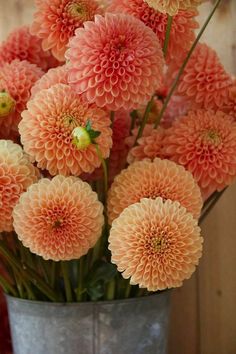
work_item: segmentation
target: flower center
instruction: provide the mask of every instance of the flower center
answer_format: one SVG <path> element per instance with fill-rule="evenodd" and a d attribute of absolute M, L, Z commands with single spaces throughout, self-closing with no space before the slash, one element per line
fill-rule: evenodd
<path fill-rule="evenodd" d="M 202 136 L 203 141 L 209 144 L 210 142 L 210 144 L 219 145 L 221 142 L 221 138 L 217 132 L 213 130 L 208 130 L 210 131 L 205 131 Z"/>
<path fill-rule="evenodd" d="M 88 9 L 86 5 L 82 3 L 77 3 L 73 2 L 68 4 L 68 10 L 69 14 L 73 16 L 73 17 L 82 18 L 87 17 L 88 13 Z"/>
<path fill-rule="evenodd" d="M 0 92 L 0 118 L 4 117 L 11 113 L 14 109 L 16 101 L 10 96 L 8 92 L 4 91 Z"/>
<path fill-rule="evenodd" d="M 57 229 L 60 228 L 63 222 L 61 219 L 56 219 L 58 220 L 55 220 L 53 224 L 53 228 Z"/>
<path fill-rule="evenodd" d="M 68 128 L 69 127 L 73 129 L 77 127 L 78 126 L 78 122 L 76 118 L 71 115 L 67 114 L 69 115 L 65 115 L 63 118 L 63 122 L 64 126 Z"/>
<path fill-rule="evenodd" d="M 157 238 L 153 238 L 151 241 L 151 245 L 153 249 L 155 252 L 159 252 L 164 248 L 166 244 L 165 240 L 161 237 L 155 237 Z"/>
<path fill-rule="evenodd" d="M 157 253 L 163 253 L 167 247 L 168 245 L 167 231 L 162 230 L 161 231 L 159 227 L 158 228 L 157 230 L 150 230 L 150 232 L 146 240 L 146 243 L 145 248 L 152 252 Z"/>

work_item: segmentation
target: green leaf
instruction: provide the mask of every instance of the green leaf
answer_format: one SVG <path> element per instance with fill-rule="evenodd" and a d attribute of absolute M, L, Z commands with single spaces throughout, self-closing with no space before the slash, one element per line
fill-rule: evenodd
<path fill-rule="evenodd" d="M 90 132 L 92 129 L 91 121 L 89 119 L 86 124 L 86 128 L 87 132 Z"/>
<path fill-rule="evenodd" d="M 91 140 L 93 140 L 97 138 L 99 135 L 100 137 L 101 132 L 98 131 L 90 130 L 89 133 Z"/>

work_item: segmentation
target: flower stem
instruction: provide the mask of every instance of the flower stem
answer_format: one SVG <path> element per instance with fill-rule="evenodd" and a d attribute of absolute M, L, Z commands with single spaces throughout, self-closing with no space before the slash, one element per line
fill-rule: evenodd
<path fill-rule="evenodd" d="M 101 151 L 98 145 L 99 144 L 95 144 L 96 149 L 97 153 L 98 156 L 102 164 L 104 175 L 104 182 L 105 196 L 107 195 L 108 187 L 108 174 L 107 165 L 104 159 L 103 159 Z"/>
<path fill-rule="evenodd" d="M 207 216 L 211 211 L 213 209 L 217 202 L 221 197 L 226 190 L 228 188 L 226 188 L 221 191 L 222 192 L 217 192 L 217 191 L 211 195 L 208 199 L 204 204 L 201 215 L 199 219 L 199 224 L 202 224 L 205 219 Z"/>
<path fill-rule="evenodd" d="M 66 297 L 67 302 L 73 302 L 73 298 L 71 286 L 69 276 L 68 262 L 63 262 L 62 260 L 61 265 L 62 274 L 63 276 L 65 289 Z"/>
<path fill-rule="evenodd" d="M 168 51 L 168 46 L 170 38 L 171 29 L 173 18 L 173 17 L 168 14 L 168 19 L 165 38 L 163 49 L 163 51 L 165 58 L 166 58 Z"/>
<path fill-rule="evenodd" d="M 113 279 L 108 283 L 107 290 L 107 297 L 106 297 L 108 301 L 114 300 L 115 296 L 115 288 L 116 282 L 115 284 L 115 279 Z"/>
<path fill-rule="evenodd" d="M 221 1 L 222 0 L 217 0 L 210 14 L 209 15 L 200 31 L 191 47 L 176 77 L 169 93 L 167 96 L 162 108 L 155 122 L 155 123 L 154 127 L 157 128 L 165 112 L 169 102 L 179 82 L 179 80 L 183 73 L 185 68 L 186 67 L 191 56 L 200 39 L 204 32 L 207 26 L 215 12 Z"/>
<path fill-rule="evenodd" d="M 79 274 L 78 279 L 79 279 L 78 283 L 77 292 L 77 300 L 79 303 L 82 299 L 83 291 L 83 279 L 84 273 L 83 275 L 84 265 L 84 257 L 80 258 L 80 259 L 78 263 L 79 270 Z"/>
<path fill-rule="evenodd" d="M 130 294 L 132 287 L 130 283 L 128 283 L 127 285 L 126 283 L 125 296 L 123 297 L 128 298 L 130 297 Z"/>
<path fill-rule="evenodd" d="M 142 122 L 139 129 L 134 145 L 134 146 L 136 145 L 139 138 L 141 138 L 146 124 L 148 120 L 149 114 L 152 108 L 154 98 L 154 94 L 151 99 L 148 103 L 143 117 Z"/>
<path fill-rule="evenodd" d="M 10 294 L 14 296 L 15 297 L 19 296 L 18 295 L 16 290 L 5 278 L 0 275 L 0 285 L 7 294 Z"/>

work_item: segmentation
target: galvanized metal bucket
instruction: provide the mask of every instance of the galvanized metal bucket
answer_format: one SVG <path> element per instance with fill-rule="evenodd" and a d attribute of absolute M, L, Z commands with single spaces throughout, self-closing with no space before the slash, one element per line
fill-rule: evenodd
<path fill-rule="evenodd" d="M 170 294 L 168 291 L 162 293 L 141 298 L 122 300 L 107 302 L 93 302 L 73 304 L 59 304 L 22 300 L 11 297 L 7 297 L 8 307 L 14 352 L 14 354 L 108 354 L 166 354 L 167 335 L 168 331 L 169 305 L 169 298 Z"/>

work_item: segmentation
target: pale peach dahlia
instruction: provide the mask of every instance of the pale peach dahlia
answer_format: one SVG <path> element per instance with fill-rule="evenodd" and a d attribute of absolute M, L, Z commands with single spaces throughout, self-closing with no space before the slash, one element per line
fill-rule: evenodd
<path fill-rule="evenodd" d="M 108 158 L 112 144 L 112 132 L 110 128 L 111 123 L 108 113 L 92 104 L 87 103 L 68 86 L 63 84 L 57 84 L 48 89 L 38 92 L 34 98 L 27 103 L 27 110 L 22 113 L 23 118 L 19 126 L 19 130 L 21 135 L 21 140 L 24 146 L 25 151 L 36 161 L 39 168 L 48 170 L 51 175 L 61 174 L 67 176 L 72 174 L 78 176 L 83 172 L 92 173 L 101 163 L 94 144 L 90 144 L 86 149 L 80 150 L 73 144 L 72 132 L 77 127 L 85 127 L 89 120 L 93 129 L 101 133 L 96 142 L 100 148 L 103 158 Z"/>
<path fill-rule="evenodd" d="M 87 253 L 89 249 L 94 246 L 101 234 L 102 228 L 104 222 L 103 213 L 103 206 L 98 200 L 97 195 L 88 184 L 75 177 L 69 177 L 57 176 L 50 181 L 49 179 L 42 179 L 36 184 L 30 187 L 27 192 L 22 195 L 13 212 L 14 222 L 14 227 L 18 236 L 22 243 L 34 253 L 41 256 L 46 260 L 53 260 L 55 261 L 77 259 Z"/>
<path fill-rule="evenodd" d="M 198 44 L 193 53 L 189 61 L 179 82 L 177 94 L 184 96 L 190 100 L 193 107 L 216 110 L 220 108 L 227 94 L 227 88 L 232 85 L 232 79 L 226 72 L 219 59 L 215 51 L 205 44 Z M 175 78 L 175 72 L 173 76 Z"/>
<path fill-rule="evenodd" d="M 163 141 L 163 154 L 168 158 L 183 166 L 192 173 L 202 190 L 205 199 L 216 190 L 220 191 L 235 180 L 236 176 L 236 124 L 231 116 L 219 111 L 215 113 L 214 111 L 196 110 L 198 111 L 191 111 L 185 116 L 174 122 L 171 128 L 166 131 L 166 135 Z"/>
<path fill-rule="evenodd" d="M 151 29 L 146 26 L 139 20 L 129 15 L 123 14 L 115 14 L 107 13 L 104 17 L 97 15 L 94 22 L 86 22 L 83 29 L 77 29 L 75 37 L 72 38 L 69 45 L 69 49 L 66 56 L 69 60 L 69 82 L 79 94 L 84 94 L 89 102 L 94 102 L 100 107 L 105 107 L 113 111 L 121 109 L 129 110 L 134 109 L 147 102 L 155 91 L 161 84 L 164 63 L 163 54 L 158 39 Z"/>
<path fill-rule="evenodd" d="M 208 0 L 143 0 L 151 7 L 163 13 L 166 13 L 172 16 L 177 14 L 179 10 L 193 8 Z"/>
<path fill-rule="evenodd" d="M 20 196 L 30 185 L 38 180 L 39 175 L 38 171 L 30 162 L 28 157 L 24 153 L 19 145 L 15 144 L 11 141 L 7 140 L 0 140 L 0 232 L 4 231 L 8 232 L 13 230 L 13 225 L 12 211 Z"/>
<path fill-rule="evenodd" d="M 197 222 L 189 212 L 177 202 L 173 202 L 170 200 L 165 201 L 161 198 L 157 198 L 153 200 L 145 198 L 139 203 L 134 204 L 125 209 L 119 217 L 114 221 L 110 232 L 109 245 L 112 255 L 111 262 L 116 264 L 123 277 L 126 279 L 130 278 L 130 284 L 134 285 L 138 284 L 140 288 L 146 288 L 151 291 L 163 290 L 167 288 L 177 287 L 181 286 L 184 280 L 190 278 L 196 267 L 202 254 L 202 244 L 203 240 L 200 234 L 200 229 L 197 225 Z"/>
<path fill-rule="evenodd" d="M 146 125 L 142 137 L 137 140 L 137 144 L 138 145 L 134 146 L 135 141 L 139 128 L 135 128 L 132 132 L 132 136 L 126 139 L 126 144 L 132 147 L 128 154 L 127 161 L 130 164 L 136 161 L 142 160 L 145 158 L 155 159 L 153 158 L 158 157 L 163 158 L 162 149 L 162 142 L 165 135 L 165 130 L 159 126 L 157 130 L 153 128 L 153 125 Z"/>
<path fill-rule="evenodd" d="M 6 62 L 11 63 L 14 59 L 25 60 L 31 63 L 35 64 L 43 70 L 46 71 L 50 68 L 58 65 L 57 61 L 52 55 L 49 51 L 43 51 L 41 44 L 41 40 L 35 36 L 31 35 L 28 26 L 23 26 L 12 31 L 7 38 L 0 46 L 0 66 Z"/>
<path fill-rule="evenodd" d="M 18 59 L 6 64 L 0 69 L 0 92 L 6 92 L 8 96 L 8 100 L 12 101 L 11 105 L 9 105 L 9 109 L 2 116 L 0 112 L 0 139 L 5 139 L 10 137 L 12 133 L 18 134 L 18 125 L 21 118 L 21 112 L 26 108 L 26 104 L 30 97 L 30 92 L 31 88 L 38 79 L 43 75 L 43 71 L 35 65 L 30 63 L 26 61 L 19 61 Z M 0 111 L 1 113 L 1 106 Z"/>
<path fill-rule="evenodd" d="M 195 218 L 198 218 L 201 210 L 202 204 L 201 192 L 192 175 L 181 166 L 168 160 L 162 160 L 157 158 L 152 161 L 147 159 L 133 163 L 127 169 L 122 171 L 115 179 L 108 194 L 108 214 L 110 223 L 119 216 L 122 211 L 130 205 L 140 201 L 143 198 L 150 198 L 154 199 L 161 196 L 164 200 L 169 199 L 177 201 L 186 208 L 189 212 L 193 214 Z"/>
<path fill-rule="evenodd" d="M 40 91 L 44 89 L 47 89 L 55 85 L 60 83 L 64 84 L 68 84 L 68 73 L 66 65 L 62 65 L 51 69 L 40 78 L 31 89 L 31 98 L 32 98 Z"/>
<path fill-rule="evenodd" d="M 85 21 L 92 21 L 96 13 L 101 13 L 101 10 L 95 0 L 35 0 L 37 10 L 34 16 L 34 21 L 31 28 L 31 33 L 42 39 L 42 46 L 44 50 L 51 49 L 53 54 L 58 60 L 62 61 L 66 60 L 64 56 L 69 40 L 74 34 L 76 28 L 82 27 Z"/>
<path fill-rule="evenodd" d="M 176 60 L 180 61 L 185 56 L 191 45 L 195 37 L 194 30 L 199 27 L 195 19 L 198 13 L 195 9 L 190 11 L 180 11 L 173 17 L 167 54 L 167 61 Z M 162 48 L 163 48 L 165 39 L 168 19 L 166 14 L 159 12 L 148 6 L 148 4 L 142 0 L 113 0 L 110 7 L 107 10 L 114 13 L 126 13 L 132 15 L 141 20 L 144 24 L 152 29 L 159 39 Z"/>

